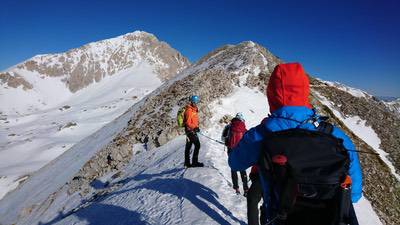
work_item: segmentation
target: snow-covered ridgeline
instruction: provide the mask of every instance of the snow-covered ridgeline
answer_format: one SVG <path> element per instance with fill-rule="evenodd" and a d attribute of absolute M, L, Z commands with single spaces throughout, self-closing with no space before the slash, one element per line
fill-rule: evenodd
<path fill-rule="evenodd" d="M 133 31 L 135 32 L 128 33 L 115 37 L 94 42 L 91 42 L 80 47 L 71 49 L 65 52 L 52 54 L 43 54 L 37 55 L 27 60 L 8 69 L 9 70 L 17 68 L 25 68 L 25 64 L 28 62 L 33 62 L 39 65 L 45 65 L 46 67 L 63 69 L 67 70 L 76 68 L 83 60 L 85 66 L 89 66 L 89 63 L 96 62 L 102 71 L 112 72 L 109 75 L 127 68 L 126 66 L 133 67 L 144 60 L 148 59 L 155 64 L 162 67 L 170 67 L 162 59 L 158 58 L 154 54 L 153 49 L 147 49 L 153 42 L 159 44 L 157 37 L 152 34 L 142 31 Z M 177 63 L 184 69 L 187 65 L 185 60 L 176 58 Z M 63 68 L 64 62 L 68 62 L 68 68 Z M 119 60 L 123 53 L 124 60 Z M 91 61 L 87 61 L 88 57 Z M 167 45 L 164 41 L 163 44 Z M 118 66 L 122 66 L 119 69 Z"/>
<path fill-rule="evenodd" d="M 393 101 L 388 102 L 382 101 L 389 109 L 396 113 L 400 118 L 400 98 L 397 99 Z"/>
<path fill-rule="evenodd" d="M 327 81 L 317 78 L 315 78 L 319 81 L 329 86 L 334 87 L 338 89 L 346 92 L 350 94 L 355 97 L 362 98 L 372 98 L 372 95 L 371 95 L 364 91 L 356 88 L 350 87 L 346 85 L 342 84 L 338 82 Z"/>
<path fill-rule="evenodd" d="M 338 118 L 356 135 L 375 150 L 379 155 L 382 160 L 390 169 L 391 173 L 395 176 L 398 181 L 400 181 L 400 175 L 396 173 L 394 165 L 387 158 L 388 153 L 381 149 L 380 146 L 381 141 L 375 131 L 370 127 L 366 125 L 366 121 L 361 119 L 359 116 L 346 117 L 342 115 L 339 111 L 337 111 L 333 103 L 325 98 L 325 97 L 316 91 L 315 92 L 316 96 L 318 97 L 322 104 L 326 105 L 334 114 Z"/>
<path fill-rule="evenodd" d="M 141 31 L 137 31 L 113 38 L 87 44 L 78 48 L 68 50 L 67 52 L 62 53 L 38 55 L 19 64 L 3 72 L 0 72 L 0 100 L 5 103 L 0 106 L 0 111 L 8 115 L 19 114 L 27 114 L 42 109 L 46 109 L 66 100 L 74 93 L 80 90 L 97 83 L 103 79 L 133 68 L 139 67 L 141 63 L 146 63 L 152 66 L 152 72 L 157 74 L 161 81 L 167 80 L 190 65 L 189 61 L 178 52 L 166 43 L 158 40 L 154 35 Z M 16 99 L 20 101 L 12 101 Z"/>

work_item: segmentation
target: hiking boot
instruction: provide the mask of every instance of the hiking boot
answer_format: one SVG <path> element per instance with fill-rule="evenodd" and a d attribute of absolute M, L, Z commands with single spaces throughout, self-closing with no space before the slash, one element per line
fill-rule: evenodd
<path fill-rule="evenodd" d="M 184 163 L 184 167 L 187 168 L 191 167 L 193 166 L 189 163 Z"/>
<path fill-rule="evenodd" d="M 237 195 L 240 195 L 240 191 L 238 187 L 237 189 L 236 187 L 235 192 Z"/>
<path fill-rule="evenodd" d="M 244 193 L 243 196 L 246 197 L 247 197 L 248 191 L 248 189 L 244 189 Z"/>
<path fill-rule="evenodd" d="M 200 162 L 193 162 L 191 165 L 191 167 L 204 167 L 204 164 Z"/>

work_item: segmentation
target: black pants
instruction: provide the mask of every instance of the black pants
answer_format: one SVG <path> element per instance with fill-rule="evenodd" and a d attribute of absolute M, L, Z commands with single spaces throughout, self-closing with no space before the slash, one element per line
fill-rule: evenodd
<path fill-rule="evenodd" d="M 358 221 L 354 208 L 353 204 L 351 204 L 351 206 L 349 216 L 350 217 L 349 220 L 349 225 L 359 225 Z"/>
<path fill-rule="evenodd" d="M 248 190 L 248 186 L 247 181 L 248 183 L 246 171 L 240 171 L 241 178 L 243 185 L 243 190 Z M 231 174 L 233 186 L 234 189 L 238 189 L 239 188 L 238 183 L 238 179 L 237 172 L 235 171 L 231 171 Z"/>
<path fill-rule="evenodd" d="M 234 190 L 239 188 L 238 182 L 238 178 L 237 171 L 232 171 L 231 169 L 231 176 Z M 243 184 L 243 188 L 244 190 L 248 190 L 248 180 L 247 176 L 246 171 L 240 171 L 241 179 Z M 229 147 L 228 149 L 228 154 L 232 151 Z"/>
<path fill-rule="evenodd" d="M 252 173 L 251 172 L 250 177 L 252 183 L 248 192 L 247 197 L 247 209 L 248 225 L 258 225 L 260 224 L 259 213 L 258 205 L 262 198 L 262 189 L 258 174 Z"/>
<path fill-rule="evenodd" d="M 200 142 L 198 137 L 196 133 L 194 132 L 187 131 L 186 133 L 187 139 L 186 137 L 185 155 L 185 165 L 189 165 L 190 163 L 190 150 L 193 143 L 195 147 L 192 160 L 192 164 L 198 163 L 198 158 L 200 146 Z"/>
<path fill-rule="evenodd" d="M 290 214 L 287 221 L 286 225 L 296 225 L 300 223 L 303 224 L 316 225 L 331 224 L 335 217 L 332 213 L 334 210 L 335 205 L 334 200 L 327 200 L 327 202 L 332 202 L 333 204 L 329 203 L 325 205 L 321 204 L 317 205 L 316 203 L 314 206 L 314 201 L 310 200 L 300 200 L 300 202 L 298 197 L 297 200 L 296 205 Z M 354 208 L 352 203 L 350 203 L 349 214 L 349 218 L 342 224 L 354 225 L 358 225 L 358 221 L 355 213 Z M 305 206 L 307 211 L 303 210 Z"/>

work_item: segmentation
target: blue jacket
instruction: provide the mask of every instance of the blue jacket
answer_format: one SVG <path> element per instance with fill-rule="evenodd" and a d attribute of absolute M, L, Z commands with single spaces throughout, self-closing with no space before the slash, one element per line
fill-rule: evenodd
<path fill-rule="evenodd" d="M 240 142 L 232 151 L 229 155 L 229 165 L 233 171 L 242 171 L 257 163 L 260 153 L 261 145 L 265 131 L 271 132 L 295 128 L 301 128 L 309 130 L 316 130 L 316 127 L 311 123 L 306 122 L 309 118 L 316 117 L 315 112 L 307 107 L 299 106 L 284 106 L 274 111 L 271 117 L 266 118 L 262 123 L 246 132 Z M 352 202 L 356 202 L 361 198 L 362 192 L 362 175 L 357 152 L 351 151 L 347 151 L 350 159 L 349 175 L 352 177 Z M 355 147 L 350 139 L 343 131 L 338 128 L 334 127 L 332 135 L 343 140 L 344 147 L 348 150 L 355 150 Z M 266 180 L 262 180 L 264 204 L 267 204 L 267 209 L 270 196 L 268 192 L 268 185 Z"/>

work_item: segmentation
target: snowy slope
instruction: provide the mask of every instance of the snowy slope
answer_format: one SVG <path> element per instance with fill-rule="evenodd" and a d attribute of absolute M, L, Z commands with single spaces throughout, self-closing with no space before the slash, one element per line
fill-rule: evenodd
<path fill-rule="evenodd" d="M 395 167 L 394 167 L 393 163 L 389 161 L 387 157 L 389 155 L 385 151 L 380 148 L 381 141 L 377 134 L 371 127 L 366 125 L 366 121 L 357 116 L 347 117 L 343 116 L 340 112 L 336 110 L 333 103 L 328 100 L 317 92 L 316 93 L 322 103 L 330 108 L 337 118 L 338 118 L 355 134 L 369 145 L 375 150 L 390 169 L 390 170 L 399 182 L 400 180 L 400 175 L 396 173 Z"/>
<path fill-rule="evenodd" d="M 44 224 L 197 224 L 247 224 L 245 197 L 234 194 L 230 178 L 230 170 L 227 164 L 227 154 L 223 146 L 209 139 L 200 136 L 202 145 L 200 153 L 200 161 L 204 162 L 207 167 L 183 169 L 183 156 L 185 141 L 184 136 L 180 136 L 154 151 L 148 151 L 140 145 L 134 146 L 134 153 L 137 157 L 133 159 L 125 169 L 123 177 L 112 179 L 107 176 L 92 185 L 98 191 L 109 189 L 96 198 L 74 207 L 66 208 L 61 213 L 55 210 L 42 216 L 40 220 Z M 207 135 L 217 139 L 224 125 L 218 123 L 219 119 L 226 114 L 232 115 L 239 111 L 243 112 L 248 126 L 257 125 L 269 111 L 264 94 L 248 88 L 237 88 L 233 94 L 213 104 L 213 126 L 203 132 Z M 360 220 L 360 225 L 376 225 L 381 224 L 367 200 L 363 198 L 356 206 L 357 214 Z M 250 95 L 253 100 L 251 105 L 247 99 Z M 105 182 L 111 182 L 108 186 L 104 187 Z"/>
<path fill-rule="evenodd" d="M 158 76 L 160 80 L 164 81 L 169 79 L 179 72 L 186 68 L 189 64 L 188 60 L 166 43 L 158 40 L 154 35 L 141 31 L 134 31 L 117 37 L 90 43 L 75 49 L 71 49 L 63 53 L 38 55 L 7 70 L 0 73 L 0 100 L 3 104 L 0 106 L 0 110 L 3 114 L 12 115 L 17 115 L 31 113 L 36 111 L 53 107 L 59 103 L 68 99 L 72 94 L 87 87 L 97 83 L 106 78 L 136 67 L 145 62 L 151 66 L 151 71 Z"/>
<path fill-rule="evenodd" d="M 66 181 L 72 180 L 74 175 L 82 168 L 85 163 L 97 153 L 99 149 L 106 145 L 125 127 L 132 114 L 143 104 L 143 100 L 120 116 L 111 123 L 109 123 L 97 131 L 76 144 L 70 149 L 37 171 L 22 185 L 18 187 L 16 191 L 10 192 L 4 199 L 0 200 L 0 224 L 11 224 L 17 218 L 22 216 L 32 210 L 31 207 L 41 205 L 52 204 L 46 201 L 50 194 L 55 193 L 61 188 L 60 194 L 55 197 L 68 202 L 63 202 L 57 206 L 62 207 L 70 201 L 74 202 L 76 195 L 70 196 L 65 200 L 66 190 L 62 189 Z M 37 215 L 33 215 L 24 222 L 27 224 L 33 224 L 33 218 L 40 219 L 40 213 Z M 41 210 L 47 210 L 41 208 Z M 24 223 L 22 220 L 20 223 Z"/>
<path fill-rule="evenodd" d="M 102 81 L 80 91 L 76 93 L 66 101 L 57 107 L 36 112 L 28 115 L 14 116 L 8 117 L 9 124 L 2 124 L 0 131 L 0 145 L 2 149 L 0 152 L 0 199 L 9 191 L 16 187 L 21 179 L 40 168 L 55 158 L 68 149 L 80 140 L 107 124 L 123 113 L 132 105 L 152 91 L 162 83 L 155 73 L 152 72 L 152 67 L 144 63 L 138 67 L 118 73 L 111 77 L 106 77 Z"/>

